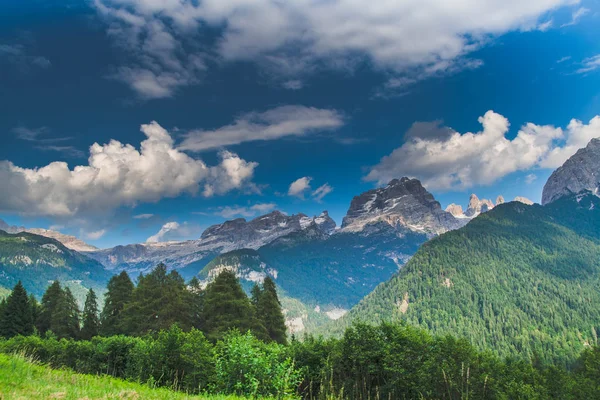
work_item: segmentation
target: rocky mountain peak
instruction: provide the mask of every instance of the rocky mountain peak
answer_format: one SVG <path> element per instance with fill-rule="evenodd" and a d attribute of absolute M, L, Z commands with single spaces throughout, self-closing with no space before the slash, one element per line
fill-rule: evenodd
<path fill-rule="evenodd" d="M 465 216 L 471 218 L 476 216 L 483 212 L 488 211 L 494 207 L 494 204 L 490 200 L 486 199 L 479 199 L 476 194 L 471 194 L 468 206 L 465 212 Z"/>
<path fill-rule="evenodd" d="M 454 203 L 452 203 L 446 207 L 445 211 L 450 213 L 455 217 L 459 218 L 464 217 L 464 212 L 462 206 Z"/>
<path fill-rule="evenodd" d="M 57 240 L 69 249 L 81 252 L 88 252 L 98 250 L 96 247 L 91 245 L 72 235 L 67 235 L 57 231 L 40 228 L 28 228 L 21 226 L 13 226 L 9 225 L 4 221 L 0 219 L 0 230 L 13 234 L 23 232 L 25 232 L 34 234 Z"/>
<path fill-rule="evenodd" d="M 596 138 L 591 140 L 585 148 L 580 149 L 561 166 L 553 172 L 544 186 L 542 197 L 542 205 L 548 204 L 564 196 L 579 193 L 586 190 L 598 195 L 600 188 L 600 138 Z"/>
<path fill-rule="evenodd" d="M 402 177 L 404 178 L 391 180 L 387 186 L 371 190 L 354 197 L 342 224 L 342 230 L 352 232 L 362 231 L 367 225 L 384 222 L 398 229 L 431 234 L 439 234 L 456 228 L 460 225 L 451 214 L 441 209 L 441 205 L 421 184 L 419 180 Z"/>
<path fill-rule="evenodd" d="M 505 203 L 505 200 L 503 196 L 501 195 L 499 195 L 496 200 L 496 206 L 500 205 L 501 204 Z"/>

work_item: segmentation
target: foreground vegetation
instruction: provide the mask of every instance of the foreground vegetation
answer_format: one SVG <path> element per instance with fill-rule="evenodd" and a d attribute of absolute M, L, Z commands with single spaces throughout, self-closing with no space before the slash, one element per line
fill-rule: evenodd
<path fill-rule="evenodd" d="M 447 335 L 435 336 L 404 321 L 375 326 L 357 323 L 348 327 L 339 338 L 305 337 L 301 340 L 287 338 L 283 315 L 274 282 L 268 279 L 253 289 L 251 299 L 247 296 L 233 273 L 224 271 L 204 289 L 196 280 L 185 284 L 177 272 L 167 272 L 165 265 L 159 265 L 150 274 L 140 277 L 135 286 L 124 272 L 112 278 L 108 285 L 103 310 L 99 313 L 95 292 L 89 291 L 82 314 L 69 289 L 56 282 L 49 286 L 39 305 L 20 282 L 0 305 L 0 353 L 25 355 L 56 369 L 67 368 L 78 373 L 116 378 L 153 388 L 161 387 L 191 395 L 229 395 L 255 398 L 358 399 L 583 399 L 600 398 L 600 349 L 590 345 L 574 361 L 552 365 L 537 356 L 502 358 L 492 352 L 479 350 L 466 340 Z"/>
<path fill-rule="evenodd" d="M 32 336 L 17 336 L 0 342 L 0 352 L 7 354 L 24 354 L 56 368 L 68 368 L 80 373 L 111 376 L 152 387 L 164 387 L 189 394 L 234 395 L 255 398 L 358 399 L 540 399 L 585 399 L 600 398 L 600 348 L 586 349 L 571 370 L 513 359 L 502 360 L 490 353 L 481 353 L 467 342 L 450 336 L 436 337 L 405 324 L 396 325 L 384 324 L 380 326 L 356 325 L 349 328 L 341 339 L 324 339 L 308 337 L 303 341 L 292 340 L 290 344 L 264 343 L 248 333 L 231 332 L 215 343 L 210 342 L 197 329 L 185 332 L 175 326 L 166 331 L 143 337 L 112 336 L 107 338 L 95 337 L 90 341 Z"/>
<path fill-rule="evenodd" d="M 101 399 L 136 400 L 140 399 L 157 400 L 171 400 L 198 399 L 199 397 L 174 392 L 171 390 L 154 388 L 105 376 L 78 374 L 68 370 L 54 370 L 47 366 L 37 364 L 31 359 L 17 355 L 6 355 L 0 354 L 0 399 L 4 400 L 23 399 L 35 400 L 58 399 L 72 400 L 79 399 Z M 240 400 L 243 398 L 228 396 L 202 396 L 201 399 L 212 400 Z"/>

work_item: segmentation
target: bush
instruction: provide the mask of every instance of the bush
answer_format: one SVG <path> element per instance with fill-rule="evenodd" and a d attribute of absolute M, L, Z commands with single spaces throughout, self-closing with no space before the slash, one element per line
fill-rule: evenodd
<path fill-rule="evenodd" d="M 249 333 L 241 334 L 236 331 L 231 331 L 216 345 L 216 382 L 213 388 L 217 393 L 256 397 L 271 397 L 282 398 L 287 397 L 295 393 L 297 387 L 301 380 L 300 372 L 296 369 L 291 358 L 286 357 L 285 347 L 274 343 L 266 344 L 257 339 Z"/>

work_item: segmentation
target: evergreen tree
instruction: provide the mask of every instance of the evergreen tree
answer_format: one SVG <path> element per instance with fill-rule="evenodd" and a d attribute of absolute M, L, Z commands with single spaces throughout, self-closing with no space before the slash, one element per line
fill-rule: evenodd
<path fill-rule="evenodd" d="M 175 270 L 167 274 L 167 267 L 161 263 L 146 276 L 140 275 L 137 286 L 134 290 L 129 303 L 127 303 L 123 311 L 123 325 L 126 334 L 141 335 L 151 331 L 159 331 L 165 329 L 176 323 L 184 330 L 191 329 L 193 309 L 191 294 L 187 289 L 183 278 Z"/>
<path fill-rule="evenodd" d="M 34 330 L 34 324 L 31 307 L 27 293 L 20 280 L 7 298 L 0 317 L 2 319 L 0 335 L 7 338 L 19 335 L 31 335 Z"/>
<path fill-rule="evenodd" d="M 107 286 L 107 291 L 105 295 L 105 301 L 100 320 L 100 333 L 105 336 L 109 336 L 124 333 L 122 326 L 121 315 L 126 303 L 130 302 L 134 286 L 130 278 L 126 272 L 122 271 L 119 275 L 116 275 L 111 278 Z"/>
<path fill-rule="evenodd" d="M 41 307 L 39 303 L 33 294 L 29 294 L 29 302 L 31 309 L 32 316 L 32 320 L 34 324 L 34 329 L 35 329 L 39 316 L 41 309 Z"/>
<path fill-rule="evenodd" d="M 79 310 L 76 301 L 69 288 L 65 288 L 62 292 L 55 309 L 51 316 L 50 330 L 56 334 L 60 338 L 78 338 L 80 330 Z"/>
<path fill-rule="evenodd" d="M 0 301 L 0 335 L 1 337 L 1 332 L 3 332 L 3 325 L 4 321 L 3 320 L 4 310 L 6 306 L 6 299 L 4 298 L 3 297 Z"/>
<path fill-rule="evenodd" d="M 81 339 L 88 340 L 95 336 L 97 336 L 99 332 L 99 322 L 98 313 L 97 298 L 95 292 L 91 288 L 86 297 L 83 314 L 83 325 L 81 331 Z"/>
<path fill-rule="evenodd" d="M 266 330 L 269 338 L 274 341 L 281 344 L 286 344 L 287 340 L 285 320 L 278 297 L 275 284 L 270 277 L 266 277 L 263 283 L 263 288 L 261 291 L 256 285 L 253 291 L 253 300 L 255 296 L 255 288 L 257 292 L 256 308 L 257 314 Z"/>
<path fill-rule="evenodd" d="M 197 277 L 193 277 L 188 284 L 188 289 L 190 293 L 191 301 L 191 322 L 193 327 L 200 330 L 203 330 L 205 324 L 203 308 L 204 306 L 204 292 L 201 283 Z"/>
<path fill-rule="evenodd" d="M 255 316 L 255 311 L 250 300 L 246 295 L 233 272 L 229 271 L 223 271 L 207 287 L 204 294 L 204 304 L 205 332 L 208 337 L 214 340 L 220 339 L 230 329 L 238 329 L 243 332 L 250 330 L 258 337 L 263 338 L 266 334 L 264 328 Z"/>
<path fill-rule="evenodd" d="M 45 334 L 49 330 L 51 330 L 52 316 L 60 300 L 63 296 L 63 292 L 60 284 L 58 281 L 54 281 L 47 289 L 42 298 L 39 314 L 36 322 L 37 328 L 40 334 Z"/>

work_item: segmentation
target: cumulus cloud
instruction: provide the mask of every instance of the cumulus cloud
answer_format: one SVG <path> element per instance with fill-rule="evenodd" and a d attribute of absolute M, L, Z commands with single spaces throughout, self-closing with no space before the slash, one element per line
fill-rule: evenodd
<path fill-rule="evenodd" d="M 478 120 L 483 126 L 483 131 L 462 134 L 453 130 L 447 135 L 408 136 L 405 143 L 372 167 L 365 179 L 369 181 L 376 181 L 381 184 L 397 177 L 408 176 L 419 178 L 429 189 L 448 190 L 452 189 L 461 190 L 477 185 L 491 184 L 498 179 L 516 171 L 524 171 L 533 168 L 557 168 L 580 148 L 585 147 L 592 138 L 600 137 L 600 116 L 596 116 L 586 124 L 573 118 L 565 129 L 558 127 L 528 123 L 521 127 L 514 139 L 506 138 L 510 125 L 507 118 L 491 110 Z M 439 126 L 439 122 L 433 122 L 434 126 Z"/>
<path fill-rule="evenodd" d="M 197 83 L 207 57 L 200 49 L 199 39 L 206 28 L 218 33 L 215 41 L 204 40 L 206 51 L 225 61 L 252 61 L 269 70 L 270 74 L 287 77 L 284 81 L 291 81 L 318 68 L 349 69 L 367 61 L 376 68 L 420 79 L 463 65 L 459 60 L 480 47 L 492 37 L 511 31 L 532 29 L 540 25 L 539 18 L 558 8 L 573 4 L 573 0 L 485 0 L 415 0 L 366 2 L 358 0 L 309 1 L 305 0 L 184 0 L 159 2 L 154 0 L 96 0 L 96 8 L 108 23 L 109 34 L 135 57 L 135 64 L 118 72 L 129 85 L 144 97 L 168 97 L 181 86 Z"/>
<path fill-rule="evenodd" d="M 253 112 L 242 115 L 232 124 L 211 131 L 199 130 L 188 132 L 180 146 L 181 150 L 200 151 L 252 141 L 260 141 L 271 140 L 289 136 L 303 136 L 314 132 L 337 129 L 343 125 L 343 119 L 340 113 L 334 110 L 324 109 L 294 105 L 276 107 L 263 113 Z"/>
<path fill-rule="evenodd" d="M 194 158 L 175 148 L 173 140 L 169 133 L 156 122 L 140 126 L 146 137 L 139 148 L 113 140 L 103 145 L 96 143 L 91 146 L 87 165 L 76 166 L 72 169 L 64 162 L 54 162 L 40 168 L 22 168 L 9 161 L 0 161 L 0 192 L 7 194 L 0 197 L 0 211 L 34 215 L 69 217 L 79 214 L 97 214 L 111 211 L 122 206 L 132 206 L 144 202 L 155 202 L 166 197 L 175 197 L 185 193 L 195 194 L 200 191 L 205 196 L 220 194 L 250 185 L 257 163 L 245 161 L 232 152 L 220 152 L 220 164 L 208 167 L 203 161 Z"/>
<path fill-rule="evenodd" d="M 290 184 L 288 191 L 288 195 L 303 198 L 306 191 L 310 189 L 310 182 L 312 181 L 312 177 L 301 177 Z"/>
<path fill-rule="evenodd" d="M 178 241 L 191 239 L 197 237 L 200 233 L 201 229 L 198 225 L 185 222 L 182 225 L 177 222 L 168 222 L 162 226 L 160 230 L 156 234 L 149 237 L 146 241 L 148 243 L 155 243 L 173 241 Z"/>
<path fill-rule="evenodd" d="M 252 217 L 258 214 L 263 214 L 273 210 L 277 207 L 275 203 L 259 203 L 249 207 L 245 206 L 229 206 L 223 207 L 218 210 L 214 214 L 222 217 L 227 219 L 235 217 Z"/>
<path fill-rule="evenodd" d="M 325 196 L 333 191 L 333 187 L 332 187 L 327 183 L 324 184 L 313 191 L 312 196 L 317 202 L 321 202 L 322 200 Z"/>

